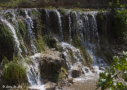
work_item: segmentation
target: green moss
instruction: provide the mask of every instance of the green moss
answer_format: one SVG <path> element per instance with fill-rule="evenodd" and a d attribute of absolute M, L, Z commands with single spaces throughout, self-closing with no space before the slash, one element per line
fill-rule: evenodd
<path fill-rule="evenodd" d="M 63 73 L 67 73 L 67 70 L 63 67 L 61 67 L 61 71 L 62 70 L 65 72 Z"/>
<path fill-rule="evenodd" d="M 5 84 L 10 85 L 16 85 L 20 84 L 26 80 L 26 68 L 22 63 L 22 62 L 18 60 L 18 58 L 13 57 L 13 61 L 8 62 L 10 63 L 5 64 L 5 67 L 3 72 L 3 76 Z"/>
<path fill-rule="evenodd" d="M 74 46 L 78 48 L 81 47 L 82 43 L 79 36 L 77 35 L 76 34 L 73 38 L 73 42 Z"/>
<path fill-rule="evenodd" d="M 48 9 L 56 9 L 56 7 L 50 6 L 44 8 Z"/>
<path fill-rule="evenodd" d="M 35 16 L 40 17 L 41 15 L 42 14 L 38 11 L 34 9 L 32 9 L 32 13 L 31 11 L 32 16 Z"/>
<path fill-rule="evenodd" d="M 61 8 L 58 9 L 59 11 L 62 15 L 66 14 L 64 13 L 67 12 L 67 9 Z"/>
<path fill-rule="evenodd" d="M 86 47 L 80 47 L 80 49 L 79 47 L 80 51 L 82 54 L 85 61 L 85 65 L 88 66 L 92 65 L 93 63 L 93 61 L 91 57 L 85 48 Z"/>
<path fill-rule="evenodd" d="M 49 35 L 45 35 L 43 38 L 45 43 L 46 43 L 48 47 L 52 48 L 56 48 L 57 50 L 57 43 L 55 39 Z"/>
<path fill-rule="evenodd" d="M 37 48 L 38 51 L 40 52 L 44 50 L 45 50 L 45 44 L 43 40 L 42 36 L 38 36 L 38 38 L 35 42 L 35 44 Z"/>
<path fill-rule="evenodd" d="M 26 32 L 27 32 L 25 23 L 21 20 L 18 21 L 19 27 L 19 32 L 23 37 L 24 38 L 25 38 Z"/>
<path fill-rule="evenodd" d="M 25 46 L 22 44 L 20 44 L 20 47 L 22 51 L 22 55 L 25 56 L 26 54 Z"/>
<path fill-rule="evenodd" d="M 12 32 L 10 32 L 10 30 L 4 25 L 0 25 L 0 59 L 1 61 L 4 57 L 5 56 L 10 59 L 12 59 L 12 58 L 14 51 L 15 43 Z"/>

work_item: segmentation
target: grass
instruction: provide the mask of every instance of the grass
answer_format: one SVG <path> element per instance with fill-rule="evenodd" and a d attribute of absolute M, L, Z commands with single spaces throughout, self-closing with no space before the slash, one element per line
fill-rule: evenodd
<path fill-rule="evenodd" d="M 38 51 L 41 52 L 45 50 L 45 42 L 43 41 L 43 37 L 41 36 L 40 35 L 36 41 L 35 39 L 35 44 L 37 48 Z"/>
<path fill-rule="evenodd" d="M 10 85 L 17 85 L 22 83 L 25 82 L 26 78 L 26 68 L 22 63 L 17 57 L 13 57 L 13 60 L 8 63 L 6 63 L 3 71 L 3 76 L 5 84 Z"/>

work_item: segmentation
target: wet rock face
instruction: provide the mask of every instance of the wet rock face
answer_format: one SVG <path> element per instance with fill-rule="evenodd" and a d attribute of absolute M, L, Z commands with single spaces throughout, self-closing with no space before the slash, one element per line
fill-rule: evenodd
<path fill-rule="evenodd" d="M 71 72 L 73 78 L 76 78 L 81 76 L 81 70 L 75 69 L 74 68 Z"/>
<path fill-rule="evenodd" d="M 40 63 L 41 75 L 43 79 L 50 79 L 52 81 L 56 82 L 56 79 L 58 79 L 60 69 L 62 69 L 60 68 L 65 66 L 65 60 L 61 58 L 60 59 L 61 53 L 57 51 L 47 51 L 45 52 L 44 52 L 40 58 Z"/>

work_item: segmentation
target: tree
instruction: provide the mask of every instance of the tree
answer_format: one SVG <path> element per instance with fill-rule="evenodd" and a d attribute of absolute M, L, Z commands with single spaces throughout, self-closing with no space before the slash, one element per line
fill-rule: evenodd
<path fill-rule="evenodd" d="M 113 1 L 108 4 L 110 5 L 112 10 L 113 10 L 118 7 L 120 3 L 119 4 L 119 0 L 111 0 Z"/>
<path fill-rule="evenodd" d="M 94 90 L 97 90 L 100 86 L 101 88 L 101 90 L 104 90 L 109 88 L 111 90 L 127 90 L 127 85 L 124 85 L 123 82 L 127 82 L 127 52 L 124 52 L 123 50 L 123 57 L 121 58 L 117 57 L 119 56 L 114 56 L 113 58 L 114 62 L 110 65 L 110 67 L 105 69 L 105 72 L 101 73 L 100 72 L 100 77 L 98 81 L 97 88 Z M 118 78 L 121 78 L 125 81 L 121 81 L 119 80 L 117 81 Z M 119 75 L 121 74 L 122 76 Z"/>

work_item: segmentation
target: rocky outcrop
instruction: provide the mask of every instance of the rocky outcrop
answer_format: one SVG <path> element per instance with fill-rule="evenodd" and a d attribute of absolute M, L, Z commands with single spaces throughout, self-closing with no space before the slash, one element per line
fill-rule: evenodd
<path fill-rule="evenodd" d="M 52 81 L 57 82 L 59 74 L 59 72 L 61 69 L 61 67 L 65 67 L 65 60 L 61 58 L 59 57 L 61 57 L 61 53 L 57 51 L 47 51 L 43 52 L 43 54 L 39 57 L 40 61 L 40 65 L 41 75 L 43 79 L 48 79 Z"/>

